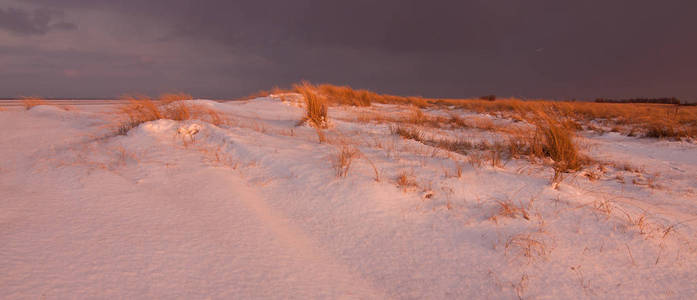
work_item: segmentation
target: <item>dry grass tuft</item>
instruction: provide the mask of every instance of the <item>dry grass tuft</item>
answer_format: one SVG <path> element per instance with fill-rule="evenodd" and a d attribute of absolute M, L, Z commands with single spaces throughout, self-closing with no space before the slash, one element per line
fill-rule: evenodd
<path fill-rule="evenodd" d="M 400 172 L 396 179 L 396 183 L 399 188 L 403 190 L 403 192 L 407 192 L 409 190 L 414 188 L 418 188 L 418 183 L 415 179 L 413 172 L 401 171 L 403 172 Z"/>
<path fill-rule="evenodd" d="M 353 147 L 349 145 L 343 145 L 337 153 L 332 158 L 332 165 L 336 172 L 337 177 L 347 177 L 348 173 L 353 160 L 358 154 L 358 150 Z"/>
<path fill-rule="evenodd" d="M 602 199 L 596 199 L 593 203 L 593 208 L 599 211 L 604 214 L 608 217 L 611 215 L 615 207 L 614 203 L 609 199 L 604 198 Z"/>
<path fill-rule="evenodd" d="M 539 240 L 535 239 L 529 234 L 518 234 L 509 238 L 505 245 L 506 253 L 510 250 L 516 250 L 522 255 L 530 260 L 540 257 L 546 256 L 549 252 L 545 243 Z"/>
<path fill-rule="evenodd" d="M 178 121 L 189 120 L 192 116 L 192 107 L 182 102 L 177 102 L 175 103 L 171 103 L 161 106 L 161 108 L 163 111 L 163 115 L 165 115 L 170 119 Z"/>
<path fill-rule="evenodd" d="M 417 128 L 414 128 L 397 125 L 390 126 L 390 128 L 391 134 L 395 134 L 400 136 L 406 139 L 411 139 L 420 142 L 424 142 L 423 134 L 421 130 Z"/>
<path fill-rule="evenodd" d="M 316 91 L 316 87 L 306 82 L 294 86 L 295 91 L 301 94 L 305 101 L 306 114 L 304 118 L 301 122 L 309 121 L 315 128 L 328 128 L 328 107 L 326 99 L 318 94 Z"/>
<path fill-rule="evenodd" d="M 320 144 L 328 142 L 327 138 L 325 134 L 322 129 L 315 127 L 314 126 L 318 139 L 318 141 Z"/>
<path fill-rule="evenodd" d="M 692 127 L 679 124 L 679 123 L 672 120 L 667 119 L 665 120 L 659 120 L 661 121 L 654 120 L 648 123 L 645 127 L 646 131 L 644 135 L 646 137 L 664 139 L 668 138 L 675 139 L 683 138 L 688 137 L 697 137 L 697 126 L 692 126 Z"/>
<path fill-rule="evenodd" d="M 499 145 L 501 144 L 495 144 L 489 152 L 488 159 L 489 157 L 490 165 L 495 168 L 499 168 L 503 167 L 503 161 L 502 163 L 503 156 L 503 152 L 504 148 Z"/>
<path fill-rule="evenodd" d="M 47 105 L 48 103 L 43 99 L 39 97 L 29 96 L 31 97 L 22 97 L 22 105 L 26 108 L 24 109 L 28 110 L 36 106 L 43 105 Z"/>
<path fill-rule="evenodd" d="M 124 135 L 133 128 L 134 128 L 143 123 L 164 118 L 163 114 L 160 109 L 157 103 L 145 97 L 139 99 L 128 96 L 129 103 L 122 106 L 119 109 L 120 114 L 127 119 L 121 123 L 117 131 L 118 135 Z"/>
<path fill-rule="evenodd" d="M 179 121 L 193 119 L 197 119 L 208 122 L 217 126 L 225 122 L 223 118 L 213 109 L 200 105 L 191 104 L 184 101 L 176 100 L 169 102 L 155 101 L 146 96 L 132 96 L 128 95 L 123 97 L 129 102 L 118 109 L 122 119 L 117 129 L 116 134 L 121 135 L 127 134 L 127 132 L 143 123 L 160 119 L 169 119 Z"/>
<path fill-rule="evenodd" d="M 355 90 L 347 86 L 338 86 L 323 84 L 316 87 L 319 93 L 329 99 L 328 102 L 335 103 L 342 105 L 363 106 L 371 106 L 371 98 L 373 97 L 374 93 L 364 90 Z"/>
<path fill-rule="evenodd" d="M 193 99 L 193 96 L 187 93 L 180 92 L 178 93 L 165 93 L 160 95 L 159 100 L 162 104 L 167 104 L 178 101 L 191 100 Z"/>
<path fill-rule="evenodd" d="M 214 125 L 219 126 L 225 123 L 225 121 L 220 115 L 218 112 L 210 108 L 203 108 L 203 112 L 208 115 L 208 122 Z"/>
<path fill-rule="evenodd" d="M 424 124 L 427 120 L 428 119 L 427 117 L 420 108 L 416 106 L 412 106 L 411 109 L 410 113 L 406 121 L 410 123 L 420 125 Z"/>
<path fill-rule="evenodd" d="M 483 164 L 481 155 L 478 153 L 472 153 L 468 155 L 468 163 L 474 168 L 481 168 Z"/>
<path fill-rule="evenodd" d="M 505 217 L 514 218 L 520 216 L 526 220 L 530 220 L 530 216 L 528 212 L 532 207 L 533 202 L 534 204 L 534 199 L 531 200 L 526 207 L 520 202 L 518 206 L 509 200 L 503 201 L 497 201 L 499 208 L 497 215 Z M 492 219 L 496 220 L 495 215 Z"/>
<path fill-rule="evenodd" d="M 555 162 L 555 168 L 561 171 L 578 170 L 583 164 L 583 160 L 578 152 L 577 146 L 574 141 L 574 136 L 572 130 L 551 118 L 547 118 L 537 123 L 537 134 L 541 138 L 537 140 L 542 144 L 538 145 L 533 145 L 532 150 L 533 154 L 541 149 L 545 156 L 552 158 Z"/>
<path fill-rule="evenodd" d="M 631 225 L 636 226 L 639 231 L 641 235 L 647 234 L 649 229 L 649 224 L 647 220 L 647 217 L 645 213 L 639 215 L 635 217 L 632 217 L 628 212 L 624 212 L 627 218 L 628 223 Z"/>

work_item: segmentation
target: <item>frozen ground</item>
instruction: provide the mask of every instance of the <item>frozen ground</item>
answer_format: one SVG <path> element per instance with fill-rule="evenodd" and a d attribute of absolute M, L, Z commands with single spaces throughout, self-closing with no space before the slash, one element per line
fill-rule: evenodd
<path fill-rule="evenodd" d="M 326 133 L 330 143 L 318 143 L 315 129 L 295 125 L 303 115 L 303 108 L 268 97 L 250 101 L 230 102 L 196 101 L 223 113 L 230 123 L 218 126 L 200 121 L 159 120 L 142 124 L 124 136 L 111 136 L 114 105 L 75 105 L 69 112 L 52 106 L 37 106 L 28 111 L 9 105 L 0 118 L 0 299 L 131 298 L 294 298 L 401 299 L 536 298 L 559 299 L 590 298 L 695 298 L 697 292 L 697 144 L 584 133 L 581 141 L 585 152 L 595 159 L 614 163 L 616 167 L 591 168 L 567 176 L 557 189 L 551 187 L 552 168 L 520 159 L 506 161 L 502 167 L 468 165 L 466 157 L 392 135 L 387 124 L 356 122 L 356 116 L 367 110 L 397 115 L 403 108 L 380 104 L 369 108 L 330 108 L 331 127 Z M 332 162 L 342 145 L 350 145 L 360 150 L 345 178 L 336 177 Z M 496 135 L 485 130 L 432 130 L 429 134 L 485 139 Z M 398 188 L 397 177 L 404 172 L 417 186 Z M 502 203 L 513 207 L 512 214 L 501 211 Z M 466 118 L 472 113 L 452 111 Z M 189 137 L 181 132 L 199 130 Z"/>

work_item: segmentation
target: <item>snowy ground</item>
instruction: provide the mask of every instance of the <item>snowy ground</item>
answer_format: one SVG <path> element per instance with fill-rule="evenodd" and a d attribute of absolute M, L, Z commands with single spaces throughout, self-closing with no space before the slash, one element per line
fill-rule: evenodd
<path fill-rule="evenodd" d="M 617 167 L 590 168 L 567 176 L 556 190 L 550 183 L 552 168 L 520 159 L 505 161 L 503 167 L 467 164 L 467 157 L 392 135 L 388 124 L 356 122 L 356 116 L 368 110 L 394 115 L 405 108 L 380 104 L 369 108 L 330 108 L 329 143 L 319 143 L 314 128 L 296 125 L 303 115 L 303 108 L 275 99 L 263 98 L 250 101 L 226 102 L 196 101 L 222 112 L 230 123 L 218 126 L 197 120 L 181 122 L 162 120 L 145 123 L 123 136 L 111 136 L 114 106 L 101 102 L 94 105 L 75 105 L 68 111 L 51 106 L 38 106 L 29 110 L 6 104 L 0 114 L 0 288 L 1 299 L 128 298 L 346 298 L 350 299 L 533 298 L 563 299 L 580 298 L 694 298 L 697 294 L 697 144 L 625 137 L 614 133 L 602 135 L 583 133 L 584 151 L 595 159 L 614 163 Z M 354 158 L 347 177 L 337 177 L 332 161 L 343 144 L 358 148 L 362 154 Z M 429 134 L 485 139 L 496 135 L 488 131 L 432 129 Z M 417 186 L 398 188 L 397 177 L 404 172 Z M 182 129 L 199 129 L 193 136 L 182 135 Z M 502 203 L 514 207 L 511 213 L 501 212 Z M 450 111 L 468 118 L 472 113 Z"/>

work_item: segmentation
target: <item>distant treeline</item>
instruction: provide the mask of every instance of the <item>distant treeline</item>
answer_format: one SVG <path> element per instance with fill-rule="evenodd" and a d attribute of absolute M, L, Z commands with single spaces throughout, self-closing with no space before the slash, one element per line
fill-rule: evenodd
<path fill-rule="evenodd" d="M 682 104 L 680 100 L 674 97 L 669 98 L 637 98 L 621 99 L 601 98 L 597 98 L 594 102 L 601 103 L 647 103 L 670 104 L 678 104 L 676 105 Z"/>

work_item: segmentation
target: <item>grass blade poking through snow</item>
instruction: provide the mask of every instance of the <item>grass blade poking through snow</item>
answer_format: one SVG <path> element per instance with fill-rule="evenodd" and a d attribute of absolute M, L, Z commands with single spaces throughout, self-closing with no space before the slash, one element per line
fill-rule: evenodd
<path fill-rule="evenodd" d="M 578 170 L 583 164 L 583 158 L 579 155 L 572 130 L 568 128 L 556 120 L 547 117 L 540 121 L 536 124 L 538 136 L 541 140 L 541 148 L 545 155 L 555 161 L 555 168 L 561 171 Z"/>
<path fill-rule="evenodd" d="M 336 172 L 337 177 L 347 177 L 352 162 L 354 158 L 358 153 L 358 150 L 348 145 L 344 145 L 335 155 L 332 162 L 334 168 Z"/>

